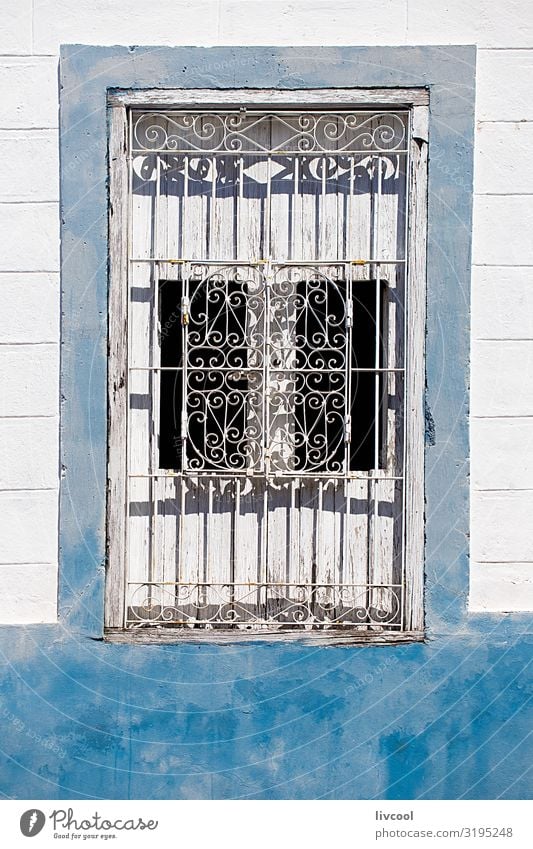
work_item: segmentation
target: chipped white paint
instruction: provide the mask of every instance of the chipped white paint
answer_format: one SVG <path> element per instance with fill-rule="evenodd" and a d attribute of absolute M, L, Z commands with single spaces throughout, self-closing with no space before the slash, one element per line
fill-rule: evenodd
<path fill-rule="evenodd" d="M 475 418 L 472 430 L 472 540 L 479 559 L 472 564 L 471 607 L 476 610 L 533 609 L 529 578 L 533 571 L 533 542 L 522 545 L 528 562 L 515 565 L 499 561 L 497 541 L 490 535 L 495 515 L 487 507 L 485 491 L 500 487 L 513 500 L 516 490 L 533 487 L 528 447 L 530 406 L 528 391 L 533 375 L 528 341 L 533 344 L 531 321 L 531 197 L 509 197 L 532 191 L 533 167 L 526 155 L 533 122 L 533 101 L 530 94 L 533 59 L 532 15 L 529 0 L 515 0 L 506 4 L 477 0 L 473 3 L 414 0 L 383 0 L 366 4 L 347 2 L 240 3 L 227 0 L 197 3 L 156 0 L 154 14 L 147 15 L 145 2 L 130 0 L 126 16 L 122 0 L 21 0 L 5 4 L 0 25 L 0 86 L 2 93 L 0 144 L 4 166 L 0 180 L 0 280 L 4 308 L 0 321 L 0 369 L 4 378 L 0 417 L 5 417 L 3 487 L 16 490 L 25 476 L 31 490 L 57 484 L 58 342 L 58 276 L 40 277 L 58 269 L 57 146 L 58 104 L 57 55 L 60 42 L 107 44 L 269 44 L 361 44 L 478 43 L 476 107 L 479 124 L 475 182 L 476 200 L 473 323 L 475 341 L 471 380 Z M 47 535 L 35 543 L 33 566 L 5 566 L 3 585 L 9 621 L 48 621 L 54 615 L 57 556 L 56 515 L 50 513 Z M 46 440 L 46 449 L 38 456 L 28 451 L 23 462 L 16 454 L 34 441 Z M 512 532 L 522 538 L 528 525 L 509 514 Z M 40 594 L 26 594 L 29 576 L 37 581 Z M 55 541 L 49 562 L 48 558 L 49 533 Z M 480 552 L 478 540 L 492 540 Z M 516 144 L 516 156 L 504 156 Z M 46 424 L 39 424 L 42 414 L 51 418 Z M 25 272 L 16 282 L 10 273 Z M 42 167 L 35 167 L 35 157 L 40 156 Z M 502 193 L 500 198 L 487 197 L 492 192 Z M 17 495 L 18 509 L 25 509 Z M 34 347 L 35 342 L 54 344 Z"/>

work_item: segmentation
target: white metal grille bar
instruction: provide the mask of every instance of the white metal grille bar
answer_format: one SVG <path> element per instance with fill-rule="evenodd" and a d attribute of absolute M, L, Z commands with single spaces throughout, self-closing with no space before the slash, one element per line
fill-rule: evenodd
<path fill-rule="evenodd" d="M 402 373 L 406 370 L 402 367 L 381 367 L 377 368 L 371 367 L 355 367 L 351 369 L 351 373 L 376 373 L 380 374 L 387 373 Z M 179 366 L 132 366 L 128 369 L 131 373 L 136 371 L 145 372 L 156 371 L 181 372 L 182 368 Z M 254 373 L 258 370 L 250 367 L 243 367 L 238 370 L 243 373 Z M 195 371 L 202 372 L 210 372 L 213 370 L 208 367 L 195 366 Z M 225 366 L 216 369 L 221 372 L 227 371 L 234 372 L 235 368 Z M 303 374 L 316 373 L 313 369 L 298 369 L 298 372 Z M 323 373 L 337 373 L 340 369 L 323 369 Z"/>
<path fill-rule="evenodd" d="M 153 366 L 149 380 L 151 400 L 150 445 L 150 464 L 152 473 L 159 467 L 158 451 L 160 388 L 160 376 L 158 372 L 160 364 L 159 311 L 159 268 L 156 263 L 152 269 L 153 304 L 150 327 L 150 340 L 151 358 Z M 157 479 L 153 478 L 150 482 L 150 562 L 149 575 L 155 574 L 157 568 L 158 550 L 158 502 Z M 158 160 L 156 171 L 156 189 L 153 216 L 152 249 L 156 255 L 160 253 L 161 247 L 160 229 L 161 225 L 161 173 L 160 160 Z"/>
<path fill-rule="evenodd" d="M 161 257 L 130 257 L 129 262 L 136 263 L 184 264 L 188 263 L 192 266 L 231 266 L 256 267 L 265 266 L 268 260 L 264 259 L 253 261 L 236 261 L 232 259 L 202 259 Z M 342 259 L 333 258 L 329 259 L 311 260 L 306 259 L 292 260 L 270 260 L 271 268 L 289 266 L 294 266 L 304 268 L 321 266 L 336 267 L 334 266 L 345 267 L 352 265 L 369 266 L 375 265 L 375 259 Z M 396 258 L 394 259 L 380 259 L 380 265 L 404 265 L 407 260 Z"/>
<path fill-rule="evenodd" d="M 270 480 L 285 479 L 289 480 L 308 479 L 316 480 L 321 479 L 328 481 L 346 479 L 347 481 L 356 480 L 369 481 L 373 480 L 384 481 L 402 481 L 405 477 L 400 475 L 378 474 L 370 473 L 366 474 L 350 472 L 345 475 L 334 475 L 330 472 L 323 473 L 314 471 L 309 473 L 299 471 L 295 474 L 276 470 L 270 474 Z M 193 479 L 198 477 L 205 478 L 228 478 L 228 470 L 222 472 L 204 471 L 200 473 L 188 470 L 184 471 L 159 471 L 152 473 L 140 473 L 131 472 L 127 474 L 131 478 L 176 478 L 183 477 Z M 265 471 L 260 470 L 232 470 L 230 475 L 246 479 L 262 479 Z"/>
<path fill-rule="evenodd" d="M 386 583 L 359 584 L 344 582 L 341 585 L 326 581 L 319 582 L 315 581 L 307 582 L 306 580 L 305 587 L 336 587 L 340 586 L 347 587 L 365 588 L 369 587 L 378 589 L 383 588 L 401 588 L 403 584 L 395 583 Z M 224 582 L 223 586 L 240 585 L 238 586 L 261 587 L 265 586 L 272 587 L 298 587 L 302 586 L 302 582 L 292 581 L 265 581 L 255 582 L 251 581 L 245 582 L 240 582 L 228 581 Z M 156 582 L 144 581 L 130 581 L 130 585 L 135 586 L 146 586 L 151 583 L 155 586 L 175 586 L 178 584 L 185 586 L 203 586 L 208 587 L 212 585 L 212 581 L 160 581 Z"/>
<path fill-rule="evenodd" d="M 347 155 L 365 157 L 371 155 L 375 155 L 384 157 L 388 155 L 400 155 L 407 156 L 408 150 L 404 148 L 395 148 L 389 152 L 384 150 L 368 150 L 353 148 L 347 148 L 339 151 L 332 150 L 328 150 L 328 156 L 339 158 Z M 176 156 L 188 154 L 198 155 L 198 151 L 191 150 L 191 148 L 178 148 L 170 150 L 162 148 L 134 148 L 131 153 L 138 156 L 141 155 Z M 225 150 L 218 153 L 218 155 L 226 157 L 244 157 L 256 158 L 259 156 L 266 156 L 268 152 L 264 150 L 258 151 L 237 151 Z M 270 151 L 276 155 L 288 155 L 295 156 L 302 155 L 302 150 L 298 149 L 291 149 L 277 148 Z M 319 152 L 310 152 L 308 156 L 317 156 Z"/>

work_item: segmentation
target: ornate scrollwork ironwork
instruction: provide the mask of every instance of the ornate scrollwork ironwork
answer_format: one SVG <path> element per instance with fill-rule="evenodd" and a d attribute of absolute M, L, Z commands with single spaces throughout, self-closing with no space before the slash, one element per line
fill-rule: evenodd
<path fill-rule="evenodd" d="M 232 583 L 183 583 L 179 584 L 140 584 L 131 588 L 128 617 L 130 625 L 169 625 L 212 628 L 233 626 L 248 628 L 260 626 L 286 628 L 337 628 L 359 626 L 392 628 L 399 627 L 400 591 L 397 586 L 380 586 L 316 584 Z"/>
<path fill-rule="evenodd" d="M 275 153 L 279 151 L 303 153 L 318 152 L 322 153 L 358 150 L 384 152 L 402 149 L 406 139 L 405 117 L 391 112 L 371 113 L 319 113 L 303 112 L 297 115 L 241 113 L 237 112 L 226 114 L 176 112 L 172 113 L 148 112 L 135 117 L 133 130 L 134 152 L 156 150 L 210 153 Z M 271 142 L 271 135 L 277 141 Z"/>
<path fill-rule="evenodd" d="M 185 366 L 186 370 L 185 405 L 187 420 L 187 467 L 196 473 L 204 470 L 233 472 L 260 467 L 263 453 L 264 359 L 265 342 L 264 321 L 265 306 L 263 277 L 258 270 L 239 266 L 213 270 L 199 263 L 194 265 L 189 283 L 191 293 L 187 328 Z"/>
<path fill-rule="evenodd" d="M 196 473 L 206 471 L 228 473 L 251 471 L 290 474 L 318 472 L 342 475 L 345 469 L 344 430 L 348 388 L 346 377 L 348 356 L 347 295 L 345 282 L 314 267 L 278 267 L 268 281 L 259 269 L 239 266 L 211 269 L 196 263 L 189 284 L 191 293 L 185 347 L 186 375 L 184 405 L 187 421 L 186 469 Z"/>
<path fill-rule="evenodd" d="M 346 284 L 316 268 L 282 266 L 275 271 L 270 290 L 268 350 L 271 384 L 269 428 L 271 467 L 274 472 L 329 472 L 342 475 L 344 467 L 344 419 L 347 400 L 346 368 L 348 352 Z"/>

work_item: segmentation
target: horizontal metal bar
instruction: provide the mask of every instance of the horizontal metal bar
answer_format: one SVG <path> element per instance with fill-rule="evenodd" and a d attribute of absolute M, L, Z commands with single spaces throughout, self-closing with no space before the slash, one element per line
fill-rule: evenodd
<path fill-rule="evenodd" d="M 386 265 L 405 264 L 406 260 L 397 258 L 388 260 L 372 259 L 358 259 L 336 260 L 301 260 L 279 261 L 272 260 L 271 265 L 284 267 L 287 266 L 324 266 L 347 265 L 356 265 L 379 264 Z M 359 281 L 355 280 L 352 282 L 356 283 Z"/>
<path fill-rule="evenodd" d="M 255 151 L 248 150 L 244 151 L 211 150 L 207 149 L 201 150 L 194 148 L 163 149 L 159 148 L 132 148 L 131 155 L 148 155 L 152 154 L 174 156 L 187 156 L 191 158 L 216 157 L 227 158 L 228 156 L 243 157 L 264 158 L 289 155 L 310 158 L 315 157 L 320 158 L 325 156 L 333 158 L 347 156 L 353 157 L 357 156 L 379 158 L 392 155 L 405 155 L 409 152 L 406 148 L 386 150 L 382 149 L 377 150 L 367 149 L 325 150 L 319 149 L 304 151 L 292 149 L 278 149 L 266 150 L 262 149 Z"/>
<path fill-rule="evenodd" d="M 200 630 L 216 635 L 219 627 L 232 628 L 235 634 L 241 632 L 255 638 L 261 637 L 261 631 L 254 629 L 261 628 L 277 628 L 287 634 L 287 628 L 300 629 L 302 636 L 314 634 L 318 631 L 328 630 L 333 633 L 337 629 L 351 629 L 362 634 L 379 635 L 379 629 L 387 630 L 396 629 L 398 634 L 402 634 L 401 623 L 394 623 L 386 622 L 382 624 L 376 621 L 371 620 L 367 623 L 361 623 L 357 621 L 333 621 L 291 622 L 270 620 L 246 619 L 234 621 L 220 619 L 216 620 L 200 619 L 165 619 L 162 623 L 158 620 L 127 618 L 126 623 L 132 632 L 134 626 L 144 629 L 173 626 L 186 626 L 198 636 Z M 204 625 L 209 625 L 210 629 L 199 629 Z"/>
<path fill-rule="evenodd" d="M 332 369 L 320 369 L 289 367 L 278 367 L 270 364 L 271 374 L 325 374 L 344 374 L 344 368 Z M 262 368 L 250 368 L 237 366 L 231 367 L 202 367 L 188 364 L 189 370 L 193 372 L 217 373 L 221 372 L 251 374 L 263 374 Z M 402 368 L 369 367 L 367 368 L 357 367 L 350 369 L 351 373 L 402 373 L 406 370 Z M 151 367 L 129 366 L 127 371 L 156 372 L 167 371 L 178 372 L 183 371 L 183 366 L 155 366 Z M 317 349 L 312 353 L 321 352 L 328 354 L 332 353 L 339 349 Z M 328 389 L 327 394 L 335 390 Z M 248 391 L 259 391 L 252 388 Z M 276 349 L 280 350 L 293 350 L 291 349 Z"/>
<path fill-rule="evenodd" d="M 407 115 L 411 112 L 407 106 L 392 109 L 374 104 L 335 105 L 335 103 L 327 105 L 307 103 L 303 103 L 297 107 L 276 102 L 271 104 L 266 108 L 258 104 L 252 105 L 242 105 L 242 100 L 240 95 L 239 103 L 223 105 L 214 104 L 203 107 L 171 106 L 154 107 L 150 109 L 137 108 L 132 104 L 131 109 L 133 118 L 151 116 L 160 118 L 164 115 L 195 115 L 208 116 L 214 113 L 219 114 L 259 115 L 276 118 L 280 112 L 285 116 L 291 115 L 299 118 L 303 115 L 311 116 L 360 115 L 378 115 L 382 117 Z"/>
<path fill-rule="evenodd" d="M 403 481 L 405 476 L 395 475 L 381 475 L 371 474 L 365 475 L 349 473 L 336 476 L 330 473 L 308 473 L 302 472 L 286 473 L 271 472 L 267 477 L 264 471 L 258 470 L 243 471 L 237 470 L 228 470 L 217 472 L 189 471 L 169 471 L 164 472 L 146 473 L 128 473 L 128 478 L 139 479 L 165 478 L 172 479 L 178 479 L 185 478 L 190 479 L 209 478 L 222 479 L 226 480 L 235 478 L 244 479 L 255 479 L 260 478 L 265 481 L 288 480 L 323 480 L 341 482 L 357 480 L 366 481 Z"/>
<path fill-rule="evenodd" d="M 301 374 L 340 375 L 344 376 L 345 372 L 344 368 L 332 369 L 319 368 L 321 369 L 289 367 L 276 367 L 271 364 L 270 367 L 271 374 L 296 375 Z M 350 373 L 403 373 L 406 369 L 399 367 L 393 367 L 389 368 L 385 367 L 356 367 L 350 369 Z M 323 353 L 327 355 L 332 353 L 339 349 L 317 349 L 312 353 Z M 335 389 L 328 388 L 322 391 L 326 394 L 335 393 Z M 193 371 L 198 371 L 195 366 L 188 366 Z M 242 371 L 244 370 L 235 368 L 233 371 Z M 309 392 L 320 390 L 308 389 Z"/>
<path fill-rule="evenodd" d="M 268 260 L 264 259 L 252 260 L 192 259 L 188 258 L 152 257 L 129 257 L 129 262 L 136 263 L 187 264 L 194 266 L 226 266 L 239 268 L 258 267 L 265 265 L 269 262 L 273 268 L 290 266 L 313 267 L 327 266 L 374 265 L 402 265 L 406 263 L 406 259 L 350 259 L 344 260 L 340 259 L 322 260 Z M 353 280 L 355 284 L 362 281 Z"/>
<path fill-rule="evenodd" d="M 194 366 L 188 363 L 188 368 L 195 372 L 217 373 L 222 372 L 234 373 L 236 372 L 250 374 L 263 374 L 263 368 L 253 368 L 236 366 L 232 367 L 206 367 Z M 133 366 L 129 366 L 127 371 L 153 371 L 157 372 L 164 371 L 168 371 L 179 372 L 183 370 L 183 366 L 155 366 L 149 367 Z M 209 348 L 213 351 L 217 349 Z M 210 347 L 206 344 L 205 348 Z M 255 351 L 255 349 L 250 350 Z"/>
<path fill-rule="evenodd" d="M 347 588 L 364 589 L 383 589 L 402 588 L 403 585 L 398 583 L 377 584 L 361 583 L 301 582 L 243 582 L 227 581 L 223 582 L 195 581 L 128 581 L 128 586 L 170 586 L 177 587 L 188 586 L 209 587 L 211 588 L 232 586 L 237 587 L 246 587 L 261 588 L 278 587 L 289 588 L 293 587 L 300 588 L 330 588 L 343 589 Z"/>

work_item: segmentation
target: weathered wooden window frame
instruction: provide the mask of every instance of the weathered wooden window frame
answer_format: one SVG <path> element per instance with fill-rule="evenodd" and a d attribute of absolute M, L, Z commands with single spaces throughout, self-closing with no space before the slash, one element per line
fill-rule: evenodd
<path fill-rule="evenodd" d="M 423 594 L 424 554 L 424 430 L 426 259 L 428 130 L 429 92 L 423 88 L 345 89 L 294 90 L 238 89 L 227 90 L 195 89 L 142 90 L 108 94 L 109 219 L 108 456 L 107 519 L 107 559 L 105 613 L 105 626 L 108 632 L 120 632 L 124 626 L 126 502 L 127 316 L 128 212 L 127 116 L 129 107 L 149 109 L 171 107 L 211 108 L 240 105 L 255 106 L 356 107 L 407 108 L 411 114 L 408 189 L 409 226 L 407 239 L 408 255 L 407 285 L 409 330 L 406 349 L 405 409 L 406 413 L 406 484 L 405 583 L 408 590 L 404 598 L 405 631 L 376 632 L 375 636 L 329 631 L 282 633 L 200 631 L 188 629 L 164 634 L 144 630 L 138 638 L 149 641 L 155 639 L 236 640 L 265 638 L 308 639 L 346 643 L 403 641 L 422 639 L 424 629 Z M 133 639 L 134 635 L 128 631 L 124 639 Z"/>

